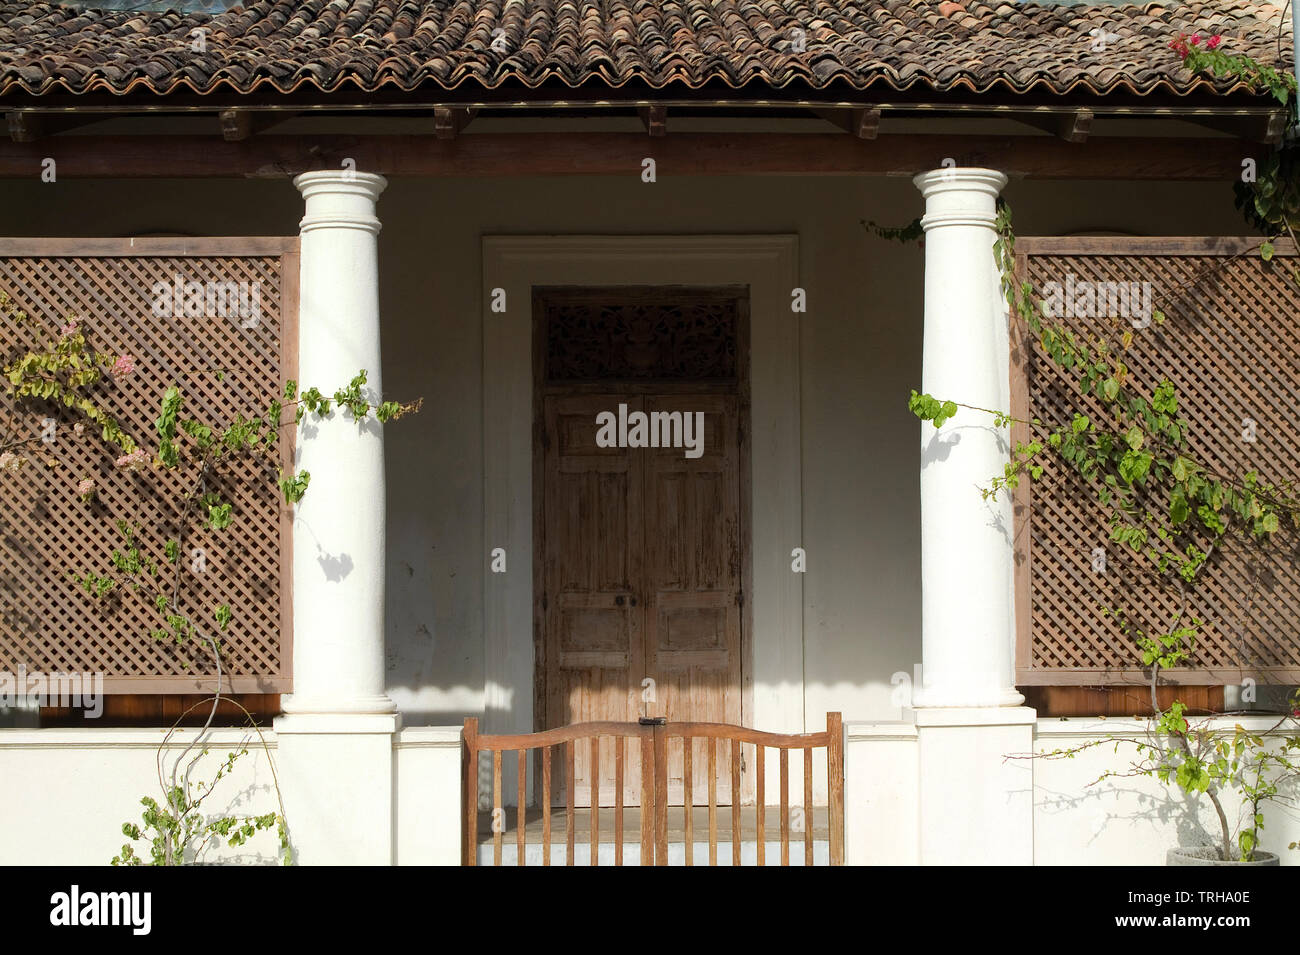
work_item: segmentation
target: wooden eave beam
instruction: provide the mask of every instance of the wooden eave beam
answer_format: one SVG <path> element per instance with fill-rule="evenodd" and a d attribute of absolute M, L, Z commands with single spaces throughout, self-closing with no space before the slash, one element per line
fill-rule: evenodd
<path fill-rule="evenodd" d="M 817 115 L 859 139 L 874 140 L 878 137 L 881 117 L 881 110 L 872 108 L 849 108 L 851 109 L 827 110 L 819 109 L 814 111 Z"/>
<path fill-rule="evenodd" d="M 207 136 L 62 136 L 37 144 L 0 141 L 0 176 L 21 178 L 39 174 L 44 157 L 57 159 L 60 178 L 276 178 L 314 169 L 337 168 L 349 158 L 358 170 L 404 176 L 449 177 L 638 175 L 647 152 L 646 137 L 638 133 L 490 133 L 443 141 L 431 136 L 258 136 L 230 143 Z M 1093 137 L 1083 144 L 1047 137 L 890 134 L 869 142 L 840 134 L 774 134 L 684 133 L 656 140 L 649 154 L 657 161 L 659 175 L 909 175 L 939 167 L 946 157 L 960 165 L 998 168 L 1015 177 L 1040 179 L 1217 180 L 1238 176 L 1244 156 L 1265 155 L 1263 146 L 1252 149 L 1238 140 L 1166 137 L 1141 141 L 1140 162 L 1135 162 L 1135 143 L 1128 137 Z"/>
<path fill-rule="evenodd" d="M 435 136 L 441 140 L 452 140 L 474 119 L 478 112 L 477 108 L 464 108 L 438 107 L 434 110 L 434 128 Z"/>

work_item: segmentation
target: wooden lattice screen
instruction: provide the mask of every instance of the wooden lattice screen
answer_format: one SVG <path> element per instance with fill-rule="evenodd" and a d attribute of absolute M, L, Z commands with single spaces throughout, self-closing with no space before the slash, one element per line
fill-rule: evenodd
<path fill-rule="evenodd" d="M 297 238 L 155 239 L 0 239 L 0 285 L 36 322 L 0 324 L 0 357 L 5 363 L 40 342 L 35 326 L 52 333 L 74 315 L 95 350 L 132 356 L 137 370 L 121 382 L 100 387 L 100 403 L 143 448 L 156 449 L 160 398 L 169 384 L 178 384 L 184 394 L 184 416 L 222 427 L 239 414 L 258 415 L 296 372 L 298 248 Z M 43 446 L 60 465 L 47 468 L 39 443 L 28 466 L 0 480 L 0 672 L 103 673 L 106 693 L 193 693 L 213 689 L 214 663 L 200 648 L 152 639 L 159 616 L 137 595 L 122 587 L 103 604 L 85 594 L 69 573 L 108 572 L 111 552 L 122 543 L 114 522 L 122 517 L 136 524 L 149 555 L 164 568 L 163 540 L 175 535 L 181 479 L 159 468 L 133 473 L 113 466 L 114 450 L 92 428 L 77 437 L 74 416 L 50 409 L 0 423 L 7 429 L 42 429 L 45 415 L 55 418 L 54 445 Z M 227 530 L 192 533 L 183 556 L 192 607 L 206 610 L 229 602 L 236 617 L 223 636 L 224 690 L 242 693 L 290 692 L 290 513 L 270 480 L 250 462 L 237 467 L 215 490 L 233 505 L 235 520 Z M 96 498 L 88 503 L 77 497 L 76 484 L 86 476 L 95 480 Z M 292 428 L 280 433 L 281 466 L 290 463 Z M 160 304 L 161 282 L 174 290 L 179 278 L 182 297 Z"/>
<path fill-rule="evenodd" d="M 1165 376 L 1179 389 L 1181 414 L 1189 421 L 1193 454 L 1223 473 L 1240 474 L 1254 467 L 1275 484 L 1300 478 L 1300 296 L 1291 276 L 1297 262 L 1292 244 L 1280 242 L 1273 262 L 1261 261 L 1258 239 L 1037 238 L 1017 240 L 1018 270 L 1041 296 L 1060 291 L 1061 305 L 1070 291 L 1087 313 L 1085 283 L 1105 282 L 1106 303 L 1090 310 L 1094 317 L 1058 316 L 1081 333 L 1132 328 L 1135 342 L 1126 359 L 1134 381 L 1148 391 Z M 1043 480 L 1021 486 L 1016 499 L 1017 682 L 1023 685 L 1113 684 L 1142 681 L 1132 641 L 1101 608 L 1123 608 L 1134 624 L 1156 633 L 1167 629 L 1181 602 L 1173 592 L 1158 590 L 1138 557 L 1109 539 L 1108 513 L 1071 470 L 1048 459 Z M 1240 544 L 1221 549 L 1187 610 L 1203 622 L 1198 647 L 1187 668 L 1166 674 L 1174 681 L 1191 684 L 1229 684 L 1247 677 L 1269 682 L 1300 681 L 1300 572 L 1296 534 L 1284 531 L 1270 558 Z M 1017 417 L 1033 416 L 1052 424 L 1069 420 L 1078 401 L 1076 388 L 1020 334 L 1019 322 L 1012 322 L 1012 410 Z M 1166 321 L 1145 323 L 1145 291 Z M 1104 418 L 1100 403 L 1088 399 L 1085 414 Z M 1019 425 L 1012 439 L 1025 440 L 1028 433 Z M 1126 312 L 1120 288 L 1131 291 Z"/>

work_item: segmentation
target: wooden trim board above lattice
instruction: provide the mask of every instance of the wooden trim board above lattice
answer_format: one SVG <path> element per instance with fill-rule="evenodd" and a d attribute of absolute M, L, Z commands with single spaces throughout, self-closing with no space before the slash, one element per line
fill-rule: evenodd
<path fill-rule="evenodd" d="M 32 319 L 22 327 L 0 322 L 0 356 L 6 363 L 75 316 L 93 348 L 133 356 L 135 369 L 129 379 L 103 385 L 101 404 L 144 449 L 156 448 L 155 421 L 164 389 L 175 383 L 183 391 L 186 414 L 218 426 L 262 411 L 297 370 L 298 238 L 246 237 L 241 238 L 33 239 L 0 238 L 0 286 Z M 76 436 L 74 413 L 50 409 L 57 441 L 56 467 L 28 466 L 0 485 L 0 672 L 102 673 L 106 693 L 164 694 L 212 691 L 215 684 L 212 661 L 196 648 L 152 639 L 157 613 L 125 589 L 116 600 L 98 604 L 69 575 L 106 570 L 111 552 L 121 543 L 114 522 L 123 517 L 138 525 L 151 557 L 161 565 L 180 490 L 173 475 L 160 469 L 133 472 L 113 467 L 112 454 L 86 430 Z M 227 601 L 239 609 L 223 640 L 226 693 L 291 692 L 291 512 L 271 481 L 249 467 L 235 470 L 222 491 L 239 516 L 226 531 L 203 531 L 201 571 L 191 570 L 195 605 Z M 281 431 L 278 464 L 289 471 L 293 459 L 292 427 Z M 8 429 L 42 427 L 42 414 L 30 414 L 0 424 Z M 95 499 L 81 500 L 74 489 L 87 476 L 95 480 Z"/>
<path fill-rule="evenodd" d="M 1297 254 L 1291 242 L 1279 242 L 1272 262 L 1261 260 L 1259 238 L 1054 237 L 1017 239 L 1017 272 L 1040 296 L 1095 303 L 1058 316 L 1077 332 L 1100 332 L 1107 322 L 1127 321 L 1135 336 L 1126 360 L 1133 380 L 1149 390 L 1165 376 L 1178 388 L 1197 454 L 1225 470 L 1259 468 L 1262 478 L 1278 482 L 1300 478 L 1300 292 L 1291 277 Z M 1178 597 L 1155 588 L 1126 549 L 1109 541 L 1107 513 L 1073 473 L 1047 455 L 1042 480 L 1022 483 L 1016 493 L 1016 671 L 1018 685 L 1136 684 L 1147 680 L 1132 642 L 1100 608 L 1122 609 L 1156 633 L 1178 608 Z M 1246 678 L 1277 683 L 1300 682 L 1300 577 L 1295 536 L 1284 531 L 1277 557 L 1264 561 L 1238 544 L 1214 557 L 1221 563 L 1200 587 L 1188 614 L 1205 622 L 1189 667 L 1164 672 L 1166 680 L 1187 684 L 1238 684 Z M 1080 404 L 1077 391 L 1024 335 L 1019 320 L 1011 321 L 1011 414 L 1054 424 L 1077 409 L 1101 417 L 1101 405 L 1089 397 Z M 1012 442 L 1028 440 L 1028 427 L 1016 425 Z M 1150 321 L 1152 308 L 1164 312 L 1163 322 Z M 1098 570 L 1098 548 L 1104 549 L 1104 570 Z"/>

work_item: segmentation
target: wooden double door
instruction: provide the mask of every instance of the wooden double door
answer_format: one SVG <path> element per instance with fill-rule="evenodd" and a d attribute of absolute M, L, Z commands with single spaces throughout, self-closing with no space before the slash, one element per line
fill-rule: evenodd
<path fill-rule="evenodd" d="M 538 579 L 543 729 L 590 721 L 634 721 L 643 717 L 665 717 L 670 721 L 742 722 L 743 592 L 748 536 L 742 498 L 742 404 L 739 394 L 613 392 L 548 394 L 541 397 L 542 490 Z M 697 458 L 682 447 L 601 446 L 598 415 L 633 414 L 703 414 L 703 443 Z M 601 805 L 614 805 L 616 755 L 612 740 L 606 740 L 596 766 L 586 745 L 575 751 L 575 805 L 588 805 L 592 774 L 598 774 Z M 637 805 L 640 796 L 639 757 L 629 752 L 623 761 L 624 805 Z M 693 803 L 707 798 L 707 754 L 700 740 L 693 752 Z M 682 752 L 669 753 L 669 799 L 682 803 Z M 729 743 L 717 753 L 719 802 L 730 802 Z M 563 786 L 555 787 L 556 803 L 565 799 Z"/>

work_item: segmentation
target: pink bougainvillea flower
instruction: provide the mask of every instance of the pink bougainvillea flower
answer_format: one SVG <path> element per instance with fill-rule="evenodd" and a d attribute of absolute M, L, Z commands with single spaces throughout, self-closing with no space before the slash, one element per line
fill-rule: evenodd
<path fill-rule="evenodd" d="M 83 499 L 88 500 L 94 494 L 95 486 L 93 479 L 86 478 L 81 480 L 77 485 L 76 492 Z"/>
<path fill-rule="evenodd" d="M 78 322 L 74 320 L 61 327 L 61 336 L 68 337 L 76 334 L 78 327 Z"/>
<path fill-rule="evenodd" d="M 84 424 L 80 423 L 74 424 L 74 435 L 80 436 L 84 434 L 85 428 Z"/>
<path fill-rule="evenodd" d="M 1199 33 L 1195 33 L 1190 39 L 1190 43 L 1194 46 L 1199 45 L 1201 37 Z"/>
<path fill-rule="evenodd" d="M 1222 41 L 1222 35 L 1216 35 L 1209 38 L 1206 43 L 1206 50 L 1212 50 L 1218 47 Z"/>
<path fill-rule="evenodd" d="M 1190 52 L 1187 42 L 1186 34 L 1180 32 L 1177 37 L 1170 41 L 1168 47 L 1176 52 L 1185 60 Z"/>
<path fill-rule="evenodd" d="M 26 458 L 9 451 L 0 453 L 0 470 L 5 470 L 16 473 L 25 462 L 26 464 Z"/>
<path fill-rule="evenodd" d="M 149 455 L 142 448 L 137 449 L 118 458 L 115 462 L 116 467 L 131 471 L 138 471 L 148 465 L 150 461 Z"/>
<path fill-rule="evenodd" d="M 109 370 L 109 374 L 116 382 L 120 382 L 132 373 L 135 369 L 134 361 L 132 356 L 128 354 L 124 354 L 119 356 Z"/>

